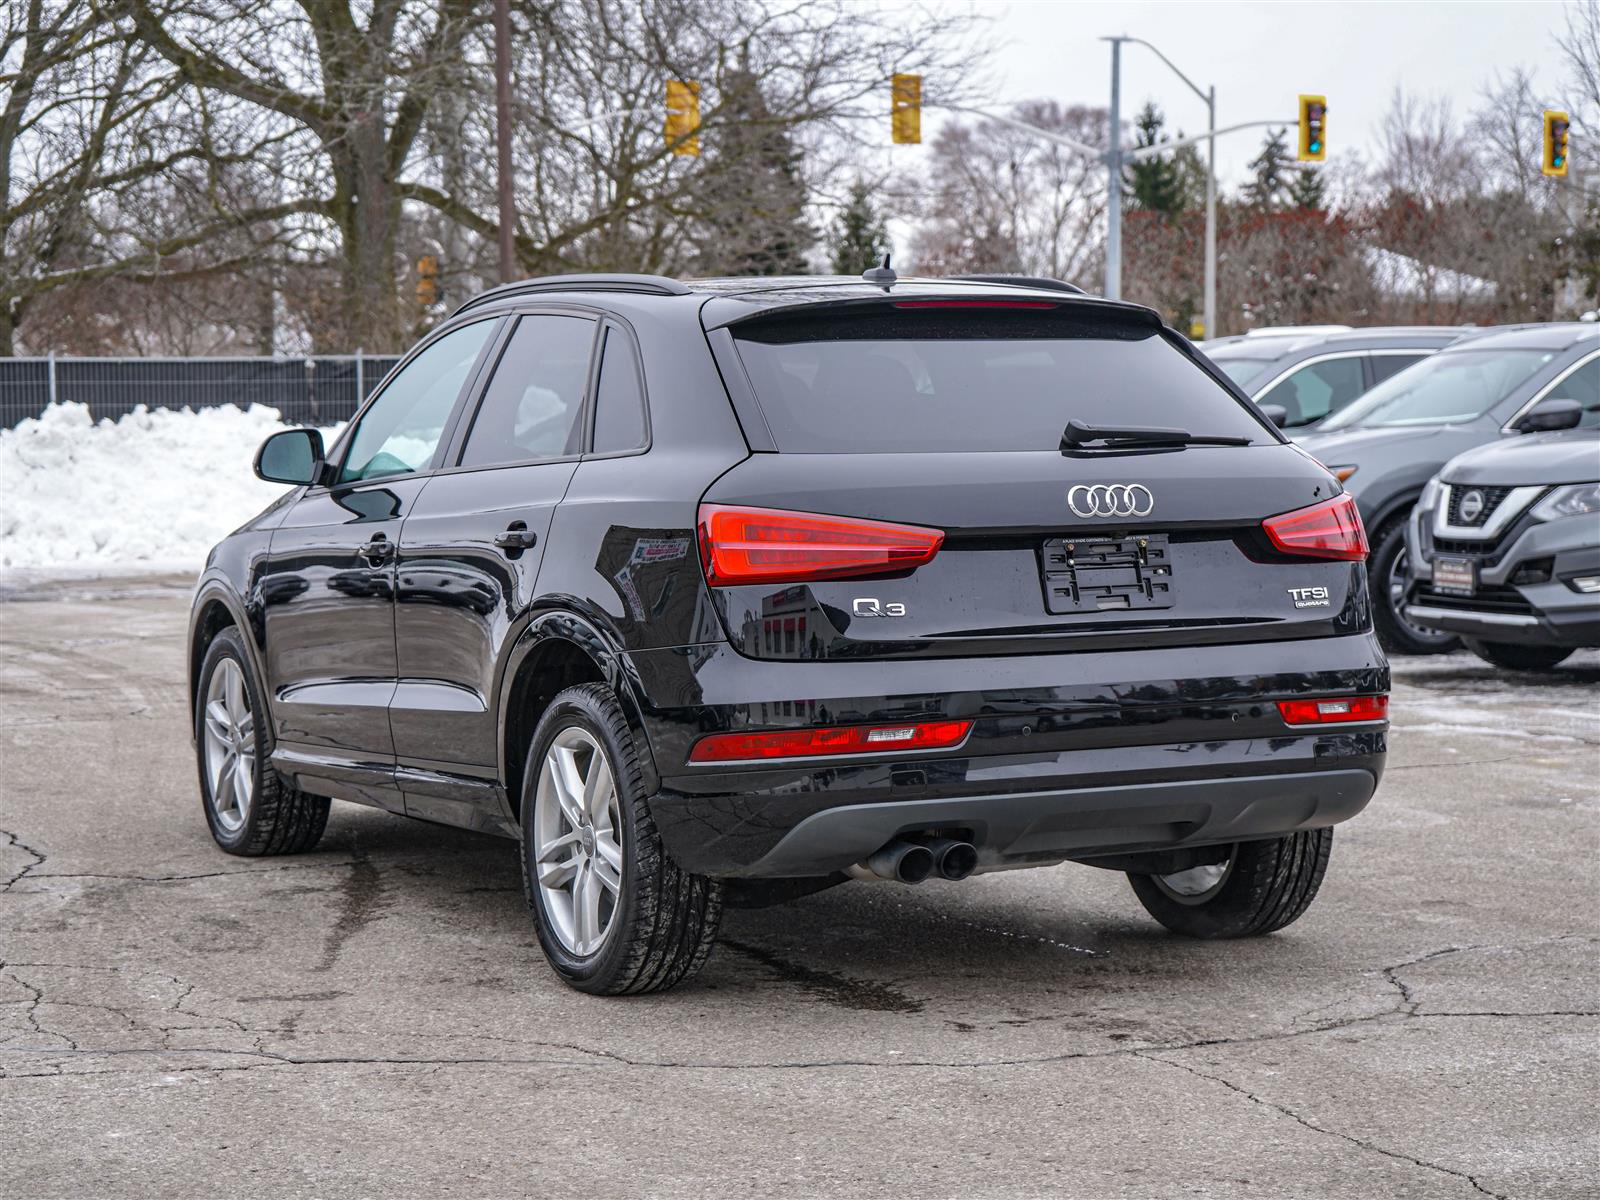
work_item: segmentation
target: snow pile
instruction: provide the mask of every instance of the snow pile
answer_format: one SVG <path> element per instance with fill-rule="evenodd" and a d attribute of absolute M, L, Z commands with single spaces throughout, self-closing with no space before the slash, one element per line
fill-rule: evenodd
<path fill-rule="evenodd" d="M 210 546 L 266 507 L 286 489 L 255 478 L 252 458 L 264 438 L 286 427 L 274 408 L 225 406 L 179 411 L 141 408 L 117 420 L 94 421 L 83 403 L 52 404 L 41 416 L 0 432 L 0 569 L 129 568 L 199 572 Z"/>

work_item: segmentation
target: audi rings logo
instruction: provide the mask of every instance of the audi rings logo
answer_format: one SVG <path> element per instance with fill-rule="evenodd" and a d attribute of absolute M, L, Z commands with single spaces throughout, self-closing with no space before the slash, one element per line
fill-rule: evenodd
<path fill-rule="evenodd" d="M 1142 484 L 1111 484 L 1107 485 L 1077 485 L 1071 488 L 1067 495 L 1068 504 L 1073 513 L 1081 517 L 1141 517 L 1150 515 L 1153 509 L 1153 494 Z"/>

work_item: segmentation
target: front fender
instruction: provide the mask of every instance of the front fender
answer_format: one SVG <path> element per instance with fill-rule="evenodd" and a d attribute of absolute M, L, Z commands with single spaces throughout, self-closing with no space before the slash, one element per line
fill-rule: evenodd
<path fill-rule="evenodd" d="M 265 672 L 258 621 L 252 618 L 250 607 L 224 572 L 216 568 L 208 568 L 198 581 L 191 607 L 187 641 L 187 672 L 191 738 L 193 742 L 199 670 L 211 639 L 221 624 L 233 624 L 240 632 L 246 653 L 268 710 L 268 719 L 262 728 L 269 730 L 275 728 L 272 711 L 273 691 Z M 226 613 L 227 621 L 219 621 L 214 618 L 219 605 Z"/>

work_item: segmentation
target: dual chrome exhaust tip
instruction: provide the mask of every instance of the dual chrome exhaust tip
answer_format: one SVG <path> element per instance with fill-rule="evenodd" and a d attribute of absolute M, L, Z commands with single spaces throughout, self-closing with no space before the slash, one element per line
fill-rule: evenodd
<path fill-rule="evenodd" d="M 858 878 L 873 878 L 911 884 L 920 883 L 936 874 L 941 878 L 953 881 L 965 879 L 974 872 L 978 864 L 977 850 L 971 843 L 949 838 L 918 840 L 895 838 L 850 872 Z"/>

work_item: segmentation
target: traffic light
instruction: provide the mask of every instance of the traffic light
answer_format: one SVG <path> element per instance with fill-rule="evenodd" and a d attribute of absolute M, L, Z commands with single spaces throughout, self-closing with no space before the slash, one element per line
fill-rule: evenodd
<path fill-rule="evenodd" d="M 699 133 L 701 121 L 700 111 L 699 82 L 668 80 L 666 84 L 666 102 L 665 136 L 674 155 L 687 156 L 698 156 L 700 152 Z"/>
<path fill-rule="evenodd" d="M 1568 142 L 1569 120 L 1567 112 L 1548 110 L 1543 113 L 1543 153 L 1541 167 L 1543 175 L 1562 177 L 1568 174 Z"/>
<path fill-rule="evenodd" d="M 441 297 L 439 283 L 439 262 L 437 257 L 431 253 L 421 255 L 417 261 L 417 280 L 415 290 L 416 301 L 421 308 L 430 309 L 439 303 Z"/>
<path fill-rule="evenodd" d="M 1325 97 L 1320 95 L 1299 95 L 1299 138 L 1297 160 L 1304 162 L 1320 162 L 1326 159 L 1326 143 L 1325 128 L 1327 107 Z"/>
<path fill-rule="evenodd" d="M 892 100 L 891 105 L 892 139 L 894 144 L 919 144 L 921 140 L 920 119 L 922 96 L 922 79 L 921 75 L 896 73 L 892 77 Z"/>

